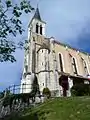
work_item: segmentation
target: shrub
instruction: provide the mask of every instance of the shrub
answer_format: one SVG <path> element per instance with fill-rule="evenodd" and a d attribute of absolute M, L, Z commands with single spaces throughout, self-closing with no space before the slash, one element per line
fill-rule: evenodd
<path fill-rule="evenodd" d="M 50 90 L 48 89 L 50 88 L 44 88 L 43 91 L 43 95 L 47 97 L 48 98 L 50 98 L 51 94 Z"/>
<path fill-rule="evenodd" d="M 74 85 L 71 89 L 71 92 L 72 96 L 85 96 L 90 95 L 90 85 L 89 84 L 85 84 L 81 83 L 82 84 L 78 84 Z"/>
<path fill-rule="evenodd" d="M 38 81 L 36 75 L 35 77 L 32 85 L 32 89 L 31 94 L 34 96 L 38 96 L 36 95 L 40 96 L 40 93 Z"/>
<path fill-rule="evenodd" d="M 9 105 L 11 106 L 14 98 L 14 95 L 9 95 L 5 97 L 2 104 L 5 108 L 8 104 Z"/>

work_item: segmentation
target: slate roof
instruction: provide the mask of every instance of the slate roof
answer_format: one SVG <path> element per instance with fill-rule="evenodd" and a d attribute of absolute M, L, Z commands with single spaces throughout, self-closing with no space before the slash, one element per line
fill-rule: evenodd
<path fill-rule="evenodd" d="M 34 18 L 35 18 L 41 21 L 40 13 L 38 7 L 37 7 L 36 11 L 33 17 Z"/>

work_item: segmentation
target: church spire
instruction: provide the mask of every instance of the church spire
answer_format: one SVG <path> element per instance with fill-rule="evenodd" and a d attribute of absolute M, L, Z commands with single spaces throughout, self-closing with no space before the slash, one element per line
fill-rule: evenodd
<path fill-rule="evenodd" d="M 39 10 L 38 5 L 35 12 L 35 13 L 33 17 L 34 18 L 35 18 L 41 21 L 40 13 Z"/>
<path fill-rule="evenodd" d="M 39 35 L 43 35 L 44 37 L 45 33 L 45 24 L 47 24 L 43 21 L 42 21 L 39 10 L 38 6 L 38 4 L 34 15 L 30 22 L 28 27 L 29 27 L 31 31 Z"/>

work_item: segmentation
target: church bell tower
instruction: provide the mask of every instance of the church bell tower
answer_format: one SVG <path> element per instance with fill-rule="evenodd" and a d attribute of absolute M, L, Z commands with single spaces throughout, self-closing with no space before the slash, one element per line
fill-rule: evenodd
<path fill-rule="evenodd" d="M 30 60 L 28 60 L 32 63 L 29 64 L 29 72 L 34 73 L 38 72 L 37 71 L 37 63 L 38 65 L 37 60 L 38 62 L 37 58 L 38 60 L 37 56 L 37 52 L 44 39 L 45 35 L 45 27 L 46 23 L 43 21 L 42 20 L 40 15 L 39 8 L 37 7 L 34 15 L 29 24 L 28 29 L 28 37 L 30 45 L 29 44 L 30 48 Z"/>
<path fill-rule="evenodd" d="M 39 9 L 37 6 L 35 13 L 30 22 L 28 26 L 28 40 L 26 44 L 26 48 L 28 49 L 25 50 L 24 63 L 24 67 L 23 74 L 21 82 L 21 87 L 22 89 L 22 84 L 28 84 L 32 84 L 34 77 L 32 77 L 38 73 L 38 50 L 41 46 L 43 41 L 44 41 L 45 35 L 45 27 L 46 23 L 43 21 L 42 20 L 40 14 Z M 27 89 L 27 88 L 31 88 L 31 86 L 28 86 L 26 85 L 26 90 L 25 88 L 24 93 L 30 92 L 32 90 Z M 21 91 L 22 93 L 22 90 Z"/>

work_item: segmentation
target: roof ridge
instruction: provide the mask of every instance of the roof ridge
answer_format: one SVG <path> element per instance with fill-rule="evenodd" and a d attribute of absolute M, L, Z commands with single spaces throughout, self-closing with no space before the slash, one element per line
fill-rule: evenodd
<path fill-rule="evenodd" d="M 57 40 L 54 40 L 55 43 L 60 44 L 64 46 L 66 46 L 74 50 L 79 51 L 85 54 L 90 55 L 90 53 L 88 52 L 86 52 L 83 50 L 73 47 L 70 45 L 66 43 L 66 44 Z"/>

